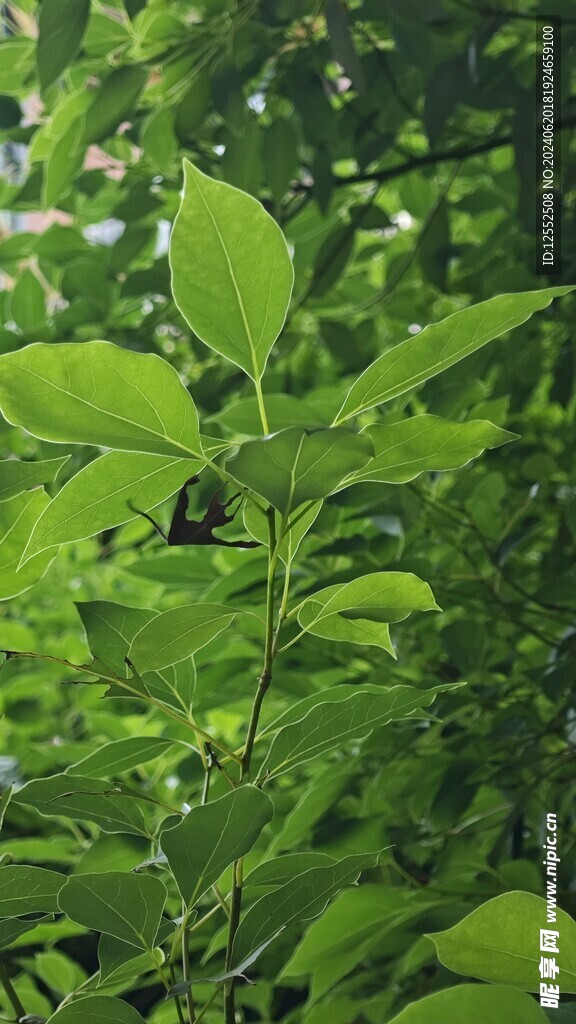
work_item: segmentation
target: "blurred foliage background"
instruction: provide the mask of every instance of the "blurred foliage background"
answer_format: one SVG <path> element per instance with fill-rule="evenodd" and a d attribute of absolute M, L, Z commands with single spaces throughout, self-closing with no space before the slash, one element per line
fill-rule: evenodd
<path fill-rule="evenodd" d="M 46 19 L 44 45 L 38 46 L 39 3 L 21 0 L 3 5 L 0 71 L 2 353 L 29 343 L 106 339 L 131 349 L 161 353 L 183 375 L 213 437 L 257 433 L 255 403 L 241 372 L 218 358 L 191 334 L 170 297 L 167 239 L 180 200 L 182 155 L 206 172 L 256 195 L 280 222 L 293 252 L 297 283 L 288 324 L 271 357 L 266 383 L 275 430 L 295 421 L 329 425 L 346 387 L 374 357 L 430 323 L 500 292 L 529 290 L 547 283 L 534 273 L 536 16 L 557 12 L 557 5 L 509 0 L 364 0 L 315 4 L 301 0 L 92 0 L 84 35 L 74 36 L 83 3 L 61 0 L 61 25 L 70 25 L 64 54 Z M 543 895 L 542 842 L 545 813 L 556 811 L 562 838 L 559 905 L 574 910 L 574 808 L 576 540 L 574 298 L 567 297 L 506 337 L 387 407 L 386 418 L 425 412 L 456 419 L 487 418 L 521 436 L 456 473 L 427 474 L 404 486 L 364 486 L 331 498 L 303 547 L 302 594 L 313 579 L 325 585 L 382 569 L 412 571 L 431 583 L 444 614 L 416 615 L 393 629 L 398 661 L 373 648 L 327 649 L 309 636 L 282 657 L 267 710 L 271 717 L 297 697 L 349 679 L 428 686 L 465 679 L 469 685 L 435 703 L 436 720 L 376 730 L 361 746 L 284 778 L 276 795 L 286 817 L 272 853 L 306 849 L 340 855 L 392 845 L 362 899 L 342 894 L 276 981 L 241 990 L 246 1021 L 379 1024 L 413 1000 L 458 980 L 438 964 L 427 932 L 449 927 L 487 898 L 516 888 Z M 2 646 L 82 660 L 88 651 L 74 602 L 101 600 L 162 609 L 200 594 L 217 601 L 263 603 L 261 552 L 209 548 L 169 551 L 140 520 L 62 550 L 38 585 L 0 606 Z M 66 686 L 60 670 L 11 661 L 2 671 L 2 783 L 58 772 L 110 739 L 159 732 L 158 722 L 130 701 L 102 701 L 94 688 Z M 66 870 L 129 869 L 147 857 L 144 841 L 46 818 L 11 803 L 0 839 L 0 856 Z M 64 976 L 78 984 L 97 967 L 93 939 L 79 927 L 45 924 L 17 941 L 8 959 L 27 1012 L 49 1016 Z M 257 645 L 246 633 L 224 649 L 215 642 L 201 652 L 195 701 L 199 714 L 234 740 L 250 706 Z M 562 85 L 563 274 L 553 284 L 572 281 L 576 272 L 574 159 L 576 2 L 563 0 Z M 197 791 L 202 779 L 193 758 L 171 754 L 126 776 L 170 803 Z M 94 457 L 94 450 L 42 443 L 3 422 L 0 428 L 1 457 L 48 459 L 71 453 L 58 485 Z M 128 976 L 114 984 L 155 1024 L 173 1019 L 155 980 L 132 991 Z M 270 979 L 296 940 L 288 933 L 261 958 Z M 347 925 L 336 947 L 329 940 L 343 914 Z M 168 522 L 170 502 L 157 516 Z"/>

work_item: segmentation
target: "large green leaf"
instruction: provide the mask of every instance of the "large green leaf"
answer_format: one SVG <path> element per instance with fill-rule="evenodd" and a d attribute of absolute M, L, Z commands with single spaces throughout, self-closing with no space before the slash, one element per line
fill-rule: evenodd
<path fill-rule="evenodd" d="M 201 453 L 196 409 L 177 373 L 169 364 L 154 354 L 144 354 L 122 349 L 103 340 L 81 344 L 31 345 L 18 351 L 0 356 L 0 409 L 10 423 L 23 427 L 35 436 L 51 441 L 83 443 L 125 450 L 183 457 L 198 457 Z"/>
<path fill-rule="evenodd" d="M 54 552 L 44 552 L 36 556 L 21 567 L 21 560 L 36 521 L 49 504 L 50 499 L 43 489 L 38 489 L 18 494 L 14 497 L 0 503 L 0 600 L 11 598 L 22 593 L 43 577 L 54 557 Z"/>
<path fill-rule="evenodd" d="M 0 916 L 5 918 L 16 917 L 35 912 L 46 913 L 56 912 L 58 908 L 57 895 L 66 881 L 66 877 L 54 871 L 39 867 L 19 865 L 0 866 Z"/>
<path fill-rule="evenodd" d="M 38 39 L 36 55 L 38 75 L 43 91 L 57 78 L 73 59 L 80 47 L 87 26 L 90 10 L 90 0 L 43 0 L 40 9 L 38 24 Z"/>
<path fill-rule="evenodd" d="M 433 415 L 420 415 L 397 423 L 371 426 L 365 429 L 374 444 L 375 458 L 353 476 L 354 481 L 369 481 L 393 483 L 403 483 L 413 479 L 423 472 L 451 470 L 461 467 L 480 454 L 486 448 L 493 448 L 512 440 L 518 436 L 483 420 L 475 420 L 461 423 L 448 421 Z"/>
<path fill-rule="evenodd" d="M 452 971 L 495 984 L 504 984 L 530 992 L 538 992 L 540 983 L 539 966 L 542 954 L 540 950 L 540 929 L 552 929 L 559 932 L 557 946 L 560 954 L 553 954 L 560 970 L 559 981 L 562 991 L 568 993 L 576 993 L 576 922 L 565 912 L 558 908 L 556 924 L 546 925 L 546 900 L 529 892 L 516 891 L 503 894 L 486 902 L 450 929 L 428 935 L 435 943 L 439 960 Z"/>
<path fill-rule="evenodd" d="M 429 585 L 411 573 L 391 572 L 370 574 L 345 584 L 335 584 L 305 599 L 299 607 L 298 619 L 302 627 L 315 635 L 328 639 L 380 646 L 394 655 L 394 651 L 389 634 L 389 623 L 401 621 L 413 611 L 439 610 Z"/>
<path fill-rule="evenodd" d="M 61 458 L 34 462 L 25 462 L 14 459 L 0 461 L 0 502 L 16 496 L 24 491 L 55 480 L 60 470 L 70 457 L 65 456 Z"/>
<path fill-rule="evenodd" d="M 489 1021 L 493 1024 L 546 1024 L 547 1019 L 543 1011 L 537 1003 L 527 995 L 502 986 L 491 986 L 467 984 L 455 987 L 435 993 L 409 1005 L 390 1021 L 390 1024 L 484 1024 Z"/>
<path fill-rule="evenodd" d="M 79 874 L 71 876 L 59 894 L 59 907 L 70 919 L 86 927 L 115 937 L 143 949 L 153 949 L 167 895 L 165 885 L 155 876 L 125 872 L 111 871 L 101 873 Z"/>
<path fill-rule="evenodd" d="M 222 798 L 192 809 L 178 825 L 162 832 L 160 842 L 183 898 L 188 905 L 192 905 L 219 879 L 223 872 L 232 862 L 248 853 L 266 824 L 273 818 L 273 806 L 270 798 L 259 789 L 249 785 L 244 785 L 228 793 Z"/>
<path fill-rule="evenodd" d="M 145 1024 L 144 1018 L 130 1005 L 114 997 L 90 995 L 68 1004 L 55 1012 L 49 1019 L 48 1024 L 105 1024 Z"/>
<path fill-rule="evenodd" d="M 301 427 L 292 427 L 268 437 L 243 444 L 235 457 L 228 461 L 227 466 L 234 478 L 263 497 L 281 512 L 286 513 L 307 501 L 324 498 L 336 490 L 344 479 L 367 464 L 374 452 L 372 441 L 365 435 L 359 435 L 343 429 L 320 430 L 308 433 Z"/>
<path fill-rule="evenodd" d="M 322 912 L 331 897 L 346 885 L 355 881 L 363 870 L 376 864 L 380 854 L 364 853 L 350 856 L 332 865 L 312 868 L 294 877 L 284 885 L 265 895 L 250 907 L 241 921 L 234 940 L 233 964 L 242 961 L 280 929 L 294 921 L 309 920 Z"/>
<path fill-rule="evenodd" d="M 63 816 L 93 822 L 106 832 L 149 836 L 141 809 L 133 798 L 123 795 L 120 787 L 112 785 L 104 780 L 72 775 L 59 774 L 28 783 L 13 796 L 14 802 L 32 806 L 43 815 L 51 817 Z"/>
<path fill-rule="evenodd" d="M 349 391 L 336 420 L 340 423 L 366 410 L 402 394 L 451 366 L 487 343 L 526 321 L 535 312 L 548 306 L 554 298 L 569 293 L 574 286 L 563 286 L 522 293 L 504 294 L 455 313 L 438 323 L 428 326 L 418 335 L 407 340 L 384 354 L 365 370 Z"/>
<path fill-rule="evenodd" d="M 184 161 L 185 181 L 184 194 L 171 237 L 170 254 L 173 293 L 178 306 L 195 333 L 209 346 L 239 366 L 256 381 L 261 378 L 270 351 L 284 324 L 292 289 L 293 271 L 285 240 L 279 227 L 257 200 L 229 185 L 209 178 L 189 162 Z"/>
<path fill-rule="evenodd" d="M 398 685 L 386 690 L 370 684 L 355 687 L 345 685 L 335 688 L 335 692 L 326 698 L 320 693 L 297 704 L 281 722 L 285 721 L 275 737 L 261 770 L 278 776 L 296 765 L 314 758 L 351 740 L 364 737 L 375 728 L 409 716 L 432 703 L 438 693 L 450 688 L 451 683 L 422 691 L 410 686 Z"/>
<path fill-rule="evenodd" d="M 148 623 L 134 636 L 129 653 L 129 657 L 139 673 L 162 669 L 180 662 L 203 647 L 229 626 L 236 616 L 236 610 L 213 604 L 197 604 L 174 608 L 160 614 Z"/>
<path fill-rule="evenodd" d="M 134 452 L 119 452 L 111 451 L 96 459 L 70 480 L 55 497 L 40 517 L 32 533 L 25 555 L 26 560 L 43 551 L 52 547 L 90 537 L 136 518 L 138 514 L 134 509 L 149 511 L 180 489 L 188 479 L 198 473 L 202 466 L 200 461 Z"/>

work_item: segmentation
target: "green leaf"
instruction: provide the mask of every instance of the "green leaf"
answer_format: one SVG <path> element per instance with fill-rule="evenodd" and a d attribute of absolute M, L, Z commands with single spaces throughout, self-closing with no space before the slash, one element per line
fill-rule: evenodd
<path fill-rule="evenodd" d="M 49 210 L 55 208 L 61 199 L 67 196 L 72 189 L 76 178 L 83 166 L 86 152 L 86 146 L 83 135 L 83 118 L 78 118 L 70 123 L 65 130 L 57 139 L 44 165 L 42 197 L 42 205 L 44 209 Z"/>
<path fill-rule="evenodd" d="M 284 324 L 292 289 L 293 271 L 285 240 L 280 229 L 256 199 L 224 183 L 212 180 L 186 160 L 184 194 L 171 237 L 170 254 L 173 292 L 177 305 L 195 333 L 210 347 L 240 367 L 256 381 L 261 378 L 270 351 Z"/>
<path fill-rule="evenodd" d="M 173 169 L 173 165 L 178 153 L 178 141 L 175 134 L 175 110 L 171 108 L 160 107 L 152 112 L 146 119 L 143 126 L 141 137 L 141 143 L 145 156 L 157 171 L 166 176 L 171 176 Z"/>
<path fill-rule="evenodd" d="M 167 895 L 165 885 L 155 876 L 115 871 L 101 873 L 79 874 L 71 876 L 59 895 L 59 907 L 70 919 L 90 929 L 111 935 L 140 948 L 151 950 L 154 945 Z"/>
<path fill-rule="evenodd" d="M 75 607 L 82 621 L 90 651 L 93 657 L 106 659 L 106 664 L 116 672 L 124 674 L 126 670 L 125 660 L 133 638 L 144 625 L 156 617 L 158 613 L 150 609 L 133 608 L 107 601 L 93 601 L 91 602 L 78 602 Z"/>
<path fill-rule="evenodd" d="M 451 366 L 487 343 L 528 320 L 534 312 L 546 308 L 555 297 L 568 294 L 574 286 L 561 286 L 531 292 L 504 294 L 455 313 L 438 323 L 428 326 L 418 335 L 391 349 L 369 366 L 351 388 L 338 415 L 336 423 L 340 423 L 364 411 L 404 393 Z"/>
<path fill-rule="evenodd" d="M 43 0 L 40 9 L 38 24 L 38 39 L 36 57 L 39 81 L 43 92 L 54 81 L 71 62 L 80 48 L 88 22 L 90 10 L 90 0 Z"/>
<path fill-rule="evenodd" d="M 8 948 L 21 936 L 34 929 L 43 921 L 50 919 L 49 915 L 33 920 L 20 920 L 14 919 L 0 920 L 0 949 Z M 65 876 L 61 876 L 63 884 L 65 881 Z"/>
<path fill-rule="evenodd" d="M 143 737 L 134 736 L 104 744 L 96 751 L 66 769 L 65 774 L 99 778 L 110 778 L 156 759 L 164 754 L 173 750 L 178 741 L 157 737 Z"/>
<path fill-rule="evenodd" d="M 17 917 L 30 913 L 52 913 L 58 911 L 57 895 L 66 881 L 66 876 L 44 868 L 20 865 L 0 866 L 0 917 L 6 918 Z"/>
<path fill-rule="evenodd" d="M 8 422 L 23 427 L 35 436 L 50 441 L 82 443 L 140 452 L 181 457 L 199 457 L 201 450 L 196 409 L 176 371 L 157 355 L 132 352 L 102 341 L 80 344 L 32 345 L 15 352 L 0 356 L 0 407 Z"/>
<path fill-rule="evenodd" d="M 80 998 L 56 1011 L 49 1019 L 48 1024 L 104 1024 L 145 1024 L 144 1019 L 132 1006 L 114 997 L 92 995 Z"/>
<path fill-rule="evenodd" d="M 308 433 L 301 427 L 292 427 L 271 436 L 242 444 L 237 455 L 226 463 L 234 478 L 269 501 L 273 506 L 285 514 L 309 500 L 324 498 L 336 490 L 346 477 L 367 464 L 373 453 L 372 441 L 366 436 L 355 434 L 347 430 L 334 429 L 320 430 Z"/>
<path fill-rule="evenodd" d="M 483 420 L 474 420 L 462 423 L 450 422 L 439 417 L 430 415 L 420 415 L 397 423 L 371 426 L 365 429 L 374 444 L 375 458 L 362 469 L 354 474 L 353 481 L 369 481 L 393 483 L 403 483 L 413 479 L 423 472 L 452 470 L 461 467 L 480 454 L 486 448 L 493 448 L 513 440 L 519 436 Z"/>
<path fill-rule="evenodd" d="M 365 868 L 374 866 L 378 861 L 379 854 L 364 853 L 348 857 L 341 861 L 329 866 L 313 868 L 292 878 L 286 884 L 262 897 L 250 907 L 241 921 L 235 937 L 233 951 L 233 964 L 242 961 L 283 926 L 295 921 L 311 919 L 321 913 L 332 896 L 346 885 L 354 882 Z"/>
<path fill-rule="evenodd" d="M 312 504 L 304 514 L 300 514 L 294 525 L 290 527 L 279 547 L 279 557 L 286 564 L 290 564 L 294 558 L 302 541 L 313 525 L 319 514 L 322 507 L 322 501 L 317 501 Z M 246 503 L 243 515 L 244 523 L 251 536 L 262 544 L 268 546 L 270 540 L 269 536 L 267 518 L 262 512 L 251 503 Z M 281 524 L 280 514 L 276 512 L 276 533 L 278 534 Z"/>
<path fill-rule="evenodd" d="M 46 298 L 44 290 L 36 274 L 27 268 L 20 274 L 10 295 L 10 312 L 13 319 L 23 332 L 29 331 L 43 324 L 46 318 L 46 311 L 45 304 Z"/>
<path fill-rule="evenodd" d="M 557 944 L 559 954 L 544 953 L 544 957 L 553 955 L 560 970 L 559 978 L 562 992 L 576 993 L 576 922 L 565 912 L 558 908 L 556 924 L 546 925 L 546 900 L 529 892 L 516 891 L 503 894 L 483 904 L 452 928 L 428 935 L 435 944 L 439 960 L 450 970 L 496 984 L 504 984 L 530 992 L 539 992 L 540 936 L 540 929 L 552 929 L 560 932 Z"/>
<path fill-rule="evenodd" d="M 261 954 L 281 933 L 284 929 L 280 928 L 277 932 L 263 942 L 245 959 L 237 965 L 234 969 L 206 978 L 192 979 L 193 980 L 178 983 L 169 990 L 168 995 L 177 995 L 184 994 L 193 984 L 206 982 L 219 983 L 235 977 L 243 976 L 246 971 L 251 967 Z"/>
<path fill-rule="evenodd" d="M 134 452 L 119 452 L 111 451 L 97 458 L 66 483 L 39 518 L 32 532 L 25 554 L 25 560 L 45 550 L 92 536 L 139 517 L 134 509 L 150 511 L 181 488 L 185 482 L 202 469 L 202 463 L 196 460 Z"/>
<path fill-rule="evenodd" d="M 61 458 L 34 462 L 25 462 L 14 459 L 0 460 L 0 502 L 11 498 L 29 489 L 44 483 L 49 483 L 55 480 L 61 469 L 68 460 L 70 456 L 65 456 Z"/>
<path fill-rule="evenodd" d="M 288 854 L 265 861 L 256 867 L 245 879 L 244 885 L 267 886 L 275 886 L 284 884 L 296 875 L 299 875 L 313 867 L 328 866 L 334 863 L 334 859 L 325 853 L 316 852 Z"/>
<path fill-rule="evenodd" d="M 317 694 L 297 704 L 281 722 L 288 720 L 280 729 L 274 739 L 261 769 L 261 773 L 269 772 L 274 775 L 283 774 L 295 765 L 312 759 L 351 740 L 365 737 L 375 728 L 410 716 L 415 712 L 432 704 L 438 693 L 451 688 L 450 683 L 423 691 L 409 686 L 399 685 L 386 689 L 365 684 L 353 687 L 344 685 L 336 688 L 329 698 L 323 699 L 323 694 Z M 313 699 L 318 702 L 310 708 Z"/>
<path fill-rule="evenodd" d="M 124 66 L 113 71 L 99 87 L 90 106 L 86 112 L 85 133 L 84 141 L 88 144 L 98 143 L 110 136 L 122 121 L 129 119 L 146 82 L 148 74 L 146 68 L 135 66 Z"/>
<path fill-rule="evenodd" d="M 413 611 L 440 610 L 434 599 L 430 586 L 411 573 L 391 572 L 370 574 L 345 584 L 333 585 L 305 599 L 299 607 L 298 620 L 305 630 L 323 638 L 379 646 L 395 656 L 389 633 L 389 623 L 401 621 Z"/>
<path fill-rule="evenodd" d="M 160 669 L 176 664 L 202 648 L 230 625 L 236 616 L 237 612 L 224 606 L 213 604 L 198 604 L 173 608 L 160 614 L 144 626 L 135 636 L 130 647 L 129 658 L 139 673 Z"/>
<path fill-rule="evenodd" d="M 141 809 L 132 797 L 121 795 L 122 789 L 118 785 L 114 786 L 104 780 L 72 775 L 59 774 L 28 783 L 13 796 L 13 802 L 33 806 L 40 814 L 50 817 L 64 816 L 72 819 L 95 822 L 104 832 L 150 836 Z"/>
<path fill-rule="evenodd" d="M 35 523 L 49 503 L 50 499 L 43 489 L 37 489 L 22 493 L 0 503 L 0 600 L 8 599 L 21 594 L 44 576 L 54 557 L 54 552 L 45 552 L 30 560 L 20 569 L 20 563 Z"/>
<path fill-rule="evenodd" d="M 260 790 L 250 785 L 244 785 L 228 793 L 224 797 L 204 805 L 193 808 L 179 825 L 162 832 L 160 842 L 186 905 L 192 906 L 215 883 L 230 864 L 250 851 L 265 825 L 273 818 L 273 806 L 269 797 Z"/>
<path fill-rule="evenodd" d="M 298 137 L 295 126 L 292 120 L 275 117 L 265 132 L 263 142 L 263 154 L 266 180 L 276 204 L 280 204 L 289 189 L 290 183 L 297 173 L 299 164 L 298 153 Z"/>
<path fill-rule="evenodd" d="M 100 969 L 99 984 L 102 984 L 119 972 L 129 963 L 135 975 L 140 971 L 149 969 L 150 965 L 149 957 L 141 952 L 140 948 L 103 932 L 99 940 L 98 947 L 98 958 Z M 159 929 L 155 939 L 156 948 L 160 946 L 174 931 L 174 923 L 163 918 L 160 923 Z"/>
<path fill-rule="evenodd" d="M 493 1024 L 546 1024 L 546 1016 L 537 1003 L 527 995 L 502 986 L 489 986 L 466 984 L 435 993 L 407 1006 L 399 1015 L 394 1017 L 390 1024 L 457 1024 L 462 1021 L 466 1024 L 484 1024 L 489 1021 Z"/>

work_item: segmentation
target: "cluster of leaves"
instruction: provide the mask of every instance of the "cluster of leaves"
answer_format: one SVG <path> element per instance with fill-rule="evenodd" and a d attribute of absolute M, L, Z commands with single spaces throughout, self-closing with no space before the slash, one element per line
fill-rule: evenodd
<path fill-rule="evenodd" d="M 228 1019 L 359 1022 L 452 1019 L 543 1022 L 546 1016 L 528 994 L 539 988 L 537 933 L 543 922 L 541 851 L 542 813 L 553 808 L 568 835 L 574 579 L 563 571 L 573 543 L 572 351 L 566 318 L 570 297 L 557 304 L 531 273 L 530 208 L 532 177 L 519 135 L 530 93 L 532 24 L 446 5 L 328 6 L 243 7 L 179 2 L 73 3 L 62 35 L 62 3 L 43 2 L 34 43 L 35 2 L 11 4 L 1 110 L 10 139 L 27 145 L 28 174 L 4 182 L 2 205 L 18 213 L 57 206 L 62 216 L 41 235 L 20 231 L 0 243 L 13 288 L 2 293 L 8 325 L 0 337 L 4 462 L 1 482 L 3 648 L 43 653 L 42 662 L 13 658 L 3 667 L 7 783 L 1 877 L 4 1012 L 57 1021 L 222 1021 L 221 992 Z M 573 923 L 563 915 L 562 987 L 573 992 Z M 168 257 L 158 224 L 173 222 L 179 203 L 181 153 L 192 158 Z M 20 103 L 41 88 L 43 120 L 21 125 Z M 156 508 L 171 545 L 165 550 L 139 514 Z M 282 225 L 289 244 L 254 199 L 218 184 L 221 179 L 259 197 Z M 459 984 L 447 969 L 494 985 Z M 436 607 L 427 579 L 446 614 L 407 616 Z M 496 450 L 457 474 L 449 473 L 488 449 Z M 483 347 L 515 326 L 505 344 Z"/>

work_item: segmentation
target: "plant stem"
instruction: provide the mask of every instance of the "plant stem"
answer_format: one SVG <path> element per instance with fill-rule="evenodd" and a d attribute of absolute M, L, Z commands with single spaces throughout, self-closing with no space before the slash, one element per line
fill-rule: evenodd
<path fill-rule="evenodd" d="M 253 703 L 242 759 L 240 781 L 244 782 L 249 778 L 252 754 L 262 705 L 272 678 L 272 668 L 275 652 L 274 605 L 275 573 L 279 555 L 279 549 L 283 538 L 285 525 L 283 521 L 279 537 L 276 537 L 275 512 L 274 507 L 269 507 L 267 513 L 269 536 L 269 556 L 267 580 L 265 649 L 262 669 Z M 226 959 L 226 971 L 231 971 L 234 941 L 240 920 L 243 882 L 243 860 L 235 861 L 234 867 Z M 235 978 L 225 981 L 224 997 L 225 1024 L 236 1024 L 235 1007 Z"/>
<path fill-rule="evenodd" d="M 2 963 L 0 965 L 0 981 L 17 1018 L 18 1019 L 26 1016 L 26 1011 L 13 987 L 6 965 Z"/>
<path fill-rule="evenodd" d="M 190 983 L 189 943 L 189 935 L 188 928 L 185 926 L 182 933 L 182 959 L 183 977 L 184 981 Z M 196 1018 L 194 1001 L 191 984 L 189 984 L 185 997 L 188 1016 L 190 1024 L 195 1024 Z"/>
<path fill-rule="evenodd" d="M 265 408 L 261 383 L 260 378 L 255 378 L 255 387 L 259 413 L 264 434 L 266 435 L 270 433 L 270 431 Z"/>

